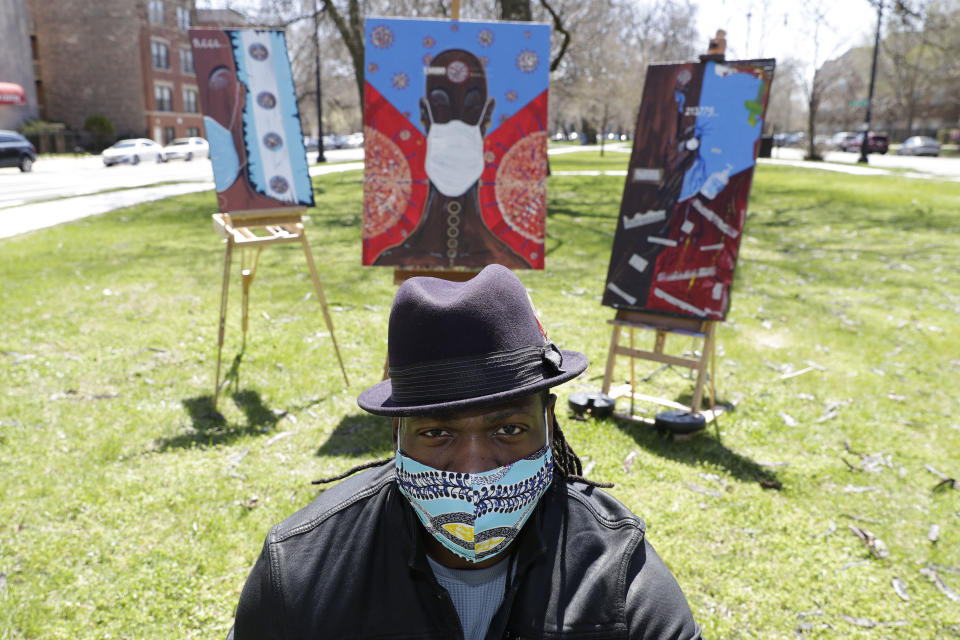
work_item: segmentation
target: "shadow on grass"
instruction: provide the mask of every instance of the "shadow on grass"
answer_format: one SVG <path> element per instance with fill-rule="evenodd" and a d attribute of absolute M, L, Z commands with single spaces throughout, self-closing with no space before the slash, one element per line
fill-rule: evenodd
<path fill-rule="evenodd" d="M 392 419 L 364 413 L 345 416 L 336 427 L 328 440 L 319 447 L 316 456 L 341 456 L 379 458 L 390 454 L 393 450 Z"/>
<path fill-rule="evenodd" d="M 251 390 L 241 390 L 233 393 L 228 396 L 244 414 L 246 424 L 233 424 L 228 422 L 221 413 L 214 408 L 212 395 L 207 395 L 181 400 L 191 419 L 191 424 L 185 432 L 173 437 L 160 439 L 157 441 L 159 451 L 197 446 L 209 446 L 231 442 L 242 436 L 263 434 L 273 430 L 283 414 L 278 415 L 264 404 L 258 392 Z M 224 402 L 227 398 L 222 396 L 220 403 Z"/>
<path fill-rule="evenodd" d="M 781 482 L 775 473 L 744 456 L 728 448 L 713 435 L 716 431 L 716 423 L 708 424 L 706 430 L 699 435 L 687 440 L 675 441 L 667 437 L 651 427 L 637 424 L 623 420 L 614 419 L 618 428 L 632 437 L 638 445 L 650 452 L 665 458 L 693 466 L 705 463 L 723 468 L 740 481 L 759 483 L 765 489 L 782 489 Z"/>

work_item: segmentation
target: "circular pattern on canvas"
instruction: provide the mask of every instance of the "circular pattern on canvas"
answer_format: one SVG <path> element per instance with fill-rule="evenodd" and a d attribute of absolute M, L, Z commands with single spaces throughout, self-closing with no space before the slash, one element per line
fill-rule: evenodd
<path fill-rule="evenodd" d="M 466 63 L 456 59 L 448 64 L 446 70 L 446 75 L 449 80 L 454 83 L 457 84 L 463 83 L 469 76 L 469 68 Z"/>
<path fill-rule="evenodd" d="M 546 187 L 547 169 L 546 151 L 547 133 L 542 131 L 530 134 L 515 143 L 501 160 L 496 177 L 496 198 L 505 222 L 509 227 L 528 240 L 538 243 L 543 243 L 545 234 Z"/>
<path fill-rule="evenodd" d="M 373 29 L 370 39 L 373 45 L 381 49 L 385 49 L 391 46 L 394 40 L 394 35 L 391 29 L 383 24 Z"/>
<path fill-rule="evenodd" d="M 402 216 L 412 195 L 411 184 L 411 174 L 409 165 L 400 148 L 391 139 L 372 127 L 365 127 L 364 133 L 365 153 L 364 196 L 364 207 L 362 235 L 365 239 L 378 236 L 397 223 Z"/>
<path fill-rule="evenodd" d="M 249 55 L 254 59 L 259 61 L 263 61 L 268 57 L 269 53 L 267 48 L 261 43 L 254 43 L 249 46 L 248 51 Z"/>
<path fill-rule="evenodd" d="M 265 147 L 271 150 L 277 150 L 283 146 L 283 140 L 281 136 L 274 132 L 269 132 L 263 136 L 263 143 Z"/>
<path fill-rule="evenodd" d="M 276 105 L 277 101 L 275 96 L 271 92 L 265 91 L 258 94 L 256 100 L 257 104 L 262 108 L 267 109 L 273 109 Z"/>

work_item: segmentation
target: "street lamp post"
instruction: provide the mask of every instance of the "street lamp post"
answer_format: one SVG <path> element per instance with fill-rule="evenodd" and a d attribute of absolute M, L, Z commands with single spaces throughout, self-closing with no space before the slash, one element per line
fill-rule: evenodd
<path fill-rule="evenodd" d="M 877 61 L 882 20 L 883 4 L 884 0 L 875 0 L 877 7 L 877 23 L 871 70 L 871 74 L 866 109 L 864 130 L 861 145 L 861 154 L 858 163 L 868 163 L 867 153 L 868 151 L 868 141 L 871 124 L 871 120 L 872 100 L 874 91 Z"/>
<path fill-rule="evenodd" d="M 324 153 L 322 114 L 321 67 L 319 37 L 319 12 L 314 4 L 314 23 L 315 28 L 314 39 L 315 66 L 316 76 L 316 99 L 318 126 L 318 140 L 317 163 L 323 163 L 326 161 Z"/>

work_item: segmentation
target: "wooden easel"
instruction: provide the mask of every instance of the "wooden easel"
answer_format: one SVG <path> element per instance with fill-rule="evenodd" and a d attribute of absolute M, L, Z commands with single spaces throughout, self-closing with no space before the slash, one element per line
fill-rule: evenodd
<path fill-rule="evenodd" d="M 635 415 L 634 404 L 638 400 L 702 415 L 709 424 L 724 410 L 716 405 L 715 378 L 715 321 L 667 316 L 638 311 L 618 310 L 614 319 L 607 321 L 614 327 L 604 376 L 603 393 L 611 395 L 615 399 L 626 396 L 630 398 L 630 414 L 614 413 L 617 417 L 652 426 L 654 419 Z M 672 400 L 637 393 L 635 383 L 635 360 L 646 360 L 697 371 L 692 401 L 689 406 Z M 665 353 L 666 340 L 669 335 L 684 336 L 702 340 L 700 358 Z M 630 357 L 630 382 L 610 389 L 617 355 Z M 636 329 L 655 331 L 653 351 L 634 348 L 634 333 Z M 702 410 L 703 390 L 709 367 L 710 407 Z M 623 328 L 629 330 L 629 346 L 620 345 Z"/>
<path fill-rule="evenodd" d="M 302 247 L 325 320 L 346 386 L 349 384 L 334 333 L 333 325 L 302 221 L 303 207 L 213 214 L 214 228 L 226 241 L 218 333 L 218 348 L 215 391 L 213 401 L 214 410 L 217 405 L 221 383 L 220 375 L 225 331 L 228 293 L 233 250 L 235 246 L 241 248 L 242 312 L 243 345 L 245 349 L 249 312 L 249 291 L 255 277 L 260 253 L 265 246 L 299 242 Z"/>

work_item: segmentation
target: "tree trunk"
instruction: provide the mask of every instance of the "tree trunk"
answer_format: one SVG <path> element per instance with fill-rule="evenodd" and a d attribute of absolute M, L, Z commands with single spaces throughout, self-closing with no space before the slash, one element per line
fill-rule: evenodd
<path fill-rule="evenodd" d="M 808 101 L 808 120 L 807 124 L 808 142 L 808 151 L 805 160 L 822 160 L 822 157 L 818 154 L 815 143 L 816 129 L 816 119 L 822 92 L 820 70 L 817 69 L 814 74 Z"/>
<path fill-rule="evenodd" d="M 327 11 L 332 19 L 346 46 L 353 62 L 354 74 L 359 96 L 360 110 L 363 114 L 365 90 L 364 39 L 363 19 L 360 8 L 359 0 L 349 0 L 347 8 L 347 19 L 345 19 L 332 0 L 324 0 L 322 10 Z"/>
<path fill-rule="evenodd" d="M 500 16 L 502 20 L 519 21 L 532 21 L 532 13 L 530 4 L 530 0 L 497 0 L 500 7 Z"/>

